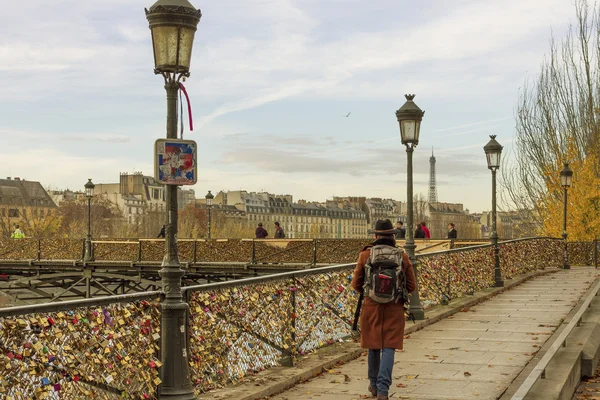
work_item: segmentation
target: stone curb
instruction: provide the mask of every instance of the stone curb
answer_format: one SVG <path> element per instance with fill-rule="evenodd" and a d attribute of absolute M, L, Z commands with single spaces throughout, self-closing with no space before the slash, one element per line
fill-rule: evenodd
<path fill-rule="evenodd" d="M 351 361 L 360 357 L 366 351 L 354 342 L 336 343 L 336 344 L 320 349 L 301 360 L 293 367 L 275 367 L 253 376 L 243 383 L 221 389 L 213 390 L 197 396 L 198 400 L 220 399 L 225 400 L 257 400 L 278 394 L 292 387 L 298 383 L 308 380 L 337 365 Z M 448 305 L 433 307 L 426 311 L 426 319 L 412 324 L 408 321 L 406 322 L 405 335 L 415 332 L 459 312 L 463 309 L 474 306 L 494 296 L 536 277 L 559 271 L 561 269 L 549 269 L 536 271 L 505 281 L 505 287 L 494 287 L 482 290 L 472 295 L 450 301 Z"/>

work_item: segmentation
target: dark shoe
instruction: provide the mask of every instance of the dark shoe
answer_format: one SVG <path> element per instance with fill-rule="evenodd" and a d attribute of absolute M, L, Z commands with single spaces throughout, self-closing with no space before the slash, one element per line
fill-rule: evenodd
<path fill-rule="evenodd" d="M 377 400 L 389 400 L 389 397 L 387 395 L 379 394 L 378 393 Z"/>
<path fill-rule="evenodd" d="M 375 397 L 377 396 L 377 388 L 372 386 L 369 383 L 368 390 L 374 398 Z"/>

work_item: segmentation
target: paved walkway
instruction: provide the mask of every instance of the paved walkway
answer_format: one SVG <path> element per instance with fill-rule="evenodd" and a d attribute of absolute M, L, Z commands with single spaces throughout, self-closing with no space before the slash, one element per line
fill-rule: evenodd
<path fill-rule="evenodd" d="M 405 339 L 405 351 L 397 352 L 390 395 L 392 399 L 498 399 L 552 334 L 599 274 L 592 268 L 578 268 L 535 278 L 470 309 L 466 309 L 444 320 L 412 334 Z M 370 398 L 366 389 L 368 385 L 366 355 L 358 359 L 293 388 L 272 398 L 278 400 L 314 399 L 327 400 L 349 400 Z"/>

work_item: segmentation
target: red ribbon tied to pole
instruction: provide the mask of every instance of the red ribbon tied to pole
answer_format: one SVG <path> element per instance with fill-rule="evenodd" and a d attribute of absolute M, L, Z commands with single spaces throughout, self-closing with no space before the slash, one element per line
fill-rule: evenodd
<path fill-rule="evenodd" d="M 193 131 L 193 122 L 192 111 L 189 97 L 187 92 L 183 84 L 179 82 L 179 85 L 186 99 L 188 112 L 189 121 L 190 131 Z"/>

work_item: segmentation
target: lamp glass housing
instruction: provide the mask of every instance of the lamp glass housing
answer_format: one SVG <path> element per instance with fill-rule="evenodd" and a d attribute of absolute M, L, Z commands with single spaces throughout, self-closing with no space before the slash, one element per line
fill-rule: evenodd
<path fill-rule="evenodd" d="M 213 202 L 214 196 L 211 192 L 210 190 L 205 197 L 207 206 L 212 206 Z"/>
<path fill-rule="evenodd" d="M 93 184 L 91 179 L 88 179 L 88 182 L 84 185 L 85 189 L 86 197 L 90 198 L 93 197 L 95 185 Z"/>
<path fill-rule="evenodd" d="M 561 183 L 561 187 L 568 188 L 572 185 L 573 171 L 569 168 L 568 164 L 564 164 L 564 167 L 560 174 Z"/>
<path fill-rule="evenodd" d="M 414 94 L 405 94 L 406 101 L 402 107 L 396 111 L 396 115 L 399 126 L 402 144 L 415 146 L 418 145 L 420 132 L 420 127 L 424 112 L 415 104 L 413 100 L 415 96 Z"/>
<path fill-rule="evenodd" d="M 191 29 L 183 27 L 171 26 L 157 26 L 152 29 L 155 59 L 155 66 L 157 70 L 172 72 L 189 71 L 191 60 L 192 48 L 195 32 Z"/>
<path fill-rule="evenodd" d="M 498 143 L 495 139 L 497 135 L 490 135 L 490 140 L 484 147 L 484 153 L 485 151 L 488 167 L 488 168 L 492 170 L 496 170 L 500 168 L 501 158 L 501 154 L 504 147 Z"/>
<path fill-rule="evenodd" d="M 404 120 L 400 122 L 401 139 L 403 144 L 411 144 L 413 143 L 418 144 L 420 131 L 420 125 L 421 121 L 413 120 Z"/>
<path fill-rule="evenodd" d="M 496 168 L 496 169 L 500 167 L 501 152 L 492 152 L 486 154 L 488 167 L 489 168 L 491 169 Z"/>

